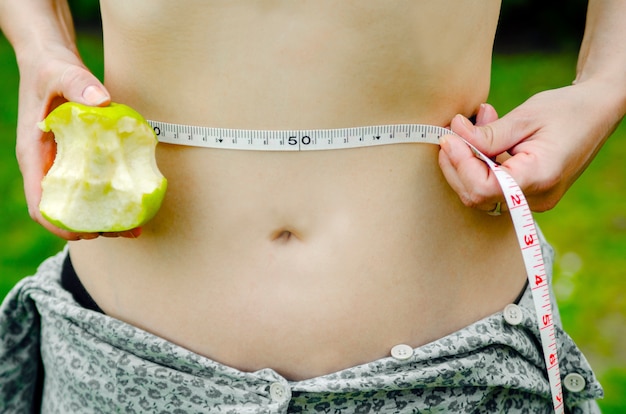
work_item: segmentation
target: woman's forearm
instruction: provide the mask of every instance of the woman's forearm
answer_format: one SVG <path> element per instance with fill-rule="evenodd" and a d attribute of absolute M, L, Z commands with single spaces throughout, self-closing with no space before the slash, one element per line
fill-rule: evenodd
<path fill-rule="evenodd" d="M 54 46 L 60 46 L 75 51 L 75 33 L 71 13 L 66 0 L 49 0 L 45 1 L 37 0 L 0 0 L 0 27 L 12 45 L 19 60 L 24 55 L 38 52 Z"/>
<path fill-rule="evenodd" d="M 578 59 L 576 83 L 586 82 L 591 80 L 599 81 L 608 85 L 613 93 L 609 96 L 614 103 L 617 117 L 621 119 L 626 111 L 626 48 L 624 43 L 626 39 L 626 1 L 620 0 L 589 0 L 585 32 Z"/>

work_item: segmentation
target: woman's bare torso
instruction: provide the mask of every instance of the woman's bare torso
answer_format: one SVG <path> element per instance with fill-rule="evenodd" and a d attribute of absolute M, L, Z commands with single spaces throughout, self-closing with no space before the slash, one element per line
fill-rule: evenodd
<path fill-rule="evenodd" d="M 158 163 L 170 186 L 162 209 L 137 240 L 107 239 L 71 243 L 71 255 L 81 280 L 104 311 L 217 361 L 248 371 L 269 367 L 293 379 L 316 376 L 386 356 L 393 345 L 404 343 L 419 347 L 500 309 L 516 298 L 525 281 L 524 271 L 509 216 L 494 217 L 464 207 L 443 178 L 437 163 L 438 146 L 423 144 L 405 144 L 382 147 L 305 153 L 257 152 L 192 148 L 159 144 Z M 132 105 L 148 119 L 202 126 L 256 129 L 315 129 L 398 123 L 447 124 L 456 113 L 471 115 L 488 94 L 493 36 L 500 2 L 430 1 L 217 1 L 110 0 L 102 2 L 106 71 L 105 80 L 114 100 Z"/>

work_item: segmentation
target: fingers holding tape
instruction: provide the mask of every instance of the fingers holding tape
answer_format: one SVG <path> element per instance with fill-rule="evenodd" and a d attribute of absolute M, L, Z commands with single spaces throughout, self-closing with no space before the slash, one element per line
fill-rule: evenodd
<path fill-rule="evenodd" d="M 471 148 L 461 139 L 452 135 L 446 135 L 440 139 L 441 150 L 439 154 L 439 164 L 444 176 L 452 188 L 459 196 L 464 205 L 488 212 L 504 211 L 506 206 L 503 200 L 502 190 L 495 175 L 486 163 L 477 158 Z M 498 207 L 495 203 L 500 203 Z"/>

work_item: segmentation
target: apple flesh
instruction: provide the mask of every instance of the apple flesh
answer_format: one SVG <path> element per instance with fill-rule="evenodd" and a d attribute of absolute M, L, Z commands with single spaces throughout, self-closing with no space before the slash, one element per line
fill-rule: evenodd
<path fill-rule="evenodd" d="M 94 107 L 68 102 L 57 107 L 37 126 L 45 132 L 53 131 L 57 147 L 57 153 L 53 164 L 42 182 L 42 197 L 39 207 L 43 216 L 57 227 L 75 232 L 117 232 L 129 230 L 143 225 L 153 217 L 160 208 L 167 186 L 167 181 L 157 167 L 155 153 L 157 138 L 152 128 L 141 115 L 126 105 L 113 103 L 106 107 Z"/>

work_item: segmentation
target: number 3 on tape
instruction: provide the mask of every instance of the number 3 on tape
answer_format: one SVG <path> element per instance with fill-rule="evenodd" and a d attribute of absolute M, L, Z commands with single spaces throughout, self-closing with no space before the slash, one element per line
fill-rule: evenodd
<path fill-rule="evenodd" d="M 552 308 L 548 283 L 537 230 L 532 213 L 520 188 L 511 176 L 497 164 L 479 151 L 469 143 L 465 141 L 479 159 L 485 162 L 496 176 L 502 190 L 514 224 L 532 292 L 533 300 L 538 321 L 543 352 L 549 380 L 553 404 L 555 412 L 559 414 L 564 413 L 563 399 L 558 361 L 555 328 L 553 324 Z"/>

